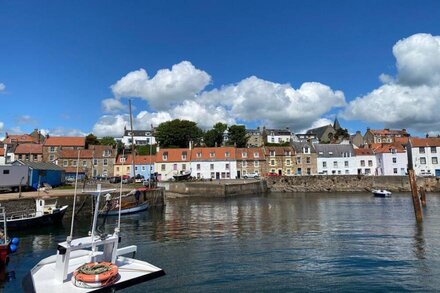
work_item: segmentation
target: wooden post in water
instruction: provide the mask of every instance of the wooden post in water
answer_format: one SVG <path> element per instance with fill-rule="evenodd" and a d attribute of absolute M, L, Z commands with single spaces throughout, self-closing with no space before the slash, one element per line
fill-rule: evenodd
<path fill-rule="evenodd" d="M 423 220 L 422 212 L 419 198 L 418 193 L 416 180 L 415 175 L 413 168 L 412 155 L 412 149 L 411 140 L 409 137 L 406 152 L 407 150 L 408 166 L 408 171 L 409 181 L 411 189 L 414 210 L 417 222 L 422 222 Z"/>
<path fill-rule="evenodd" d="M 419 188 L 421 202 L 423 207 L 426 207 L 426 192 L 424 188 L 425 187 L 420 187 L 420 190 Z"/>

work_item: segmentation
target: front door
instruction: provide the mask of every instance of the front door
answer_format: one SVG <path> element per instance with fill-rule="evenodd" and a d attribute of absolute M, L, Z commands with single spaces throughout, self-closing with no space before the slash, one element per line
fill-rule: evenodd
<path fill-rule="evenodd" d="M 237 171 L 237 178 L 241 178 L 241 176 L 239 175 L 241 175 L 240 171 Z"/>

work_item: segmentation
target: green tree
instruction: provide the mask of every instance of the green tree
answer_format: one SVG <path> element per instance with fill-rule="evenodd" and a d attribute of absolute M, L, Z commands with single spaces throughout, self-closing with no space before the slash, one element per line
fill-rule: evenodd
<path fill-rule="evenodd" d="M 156 154 L 156 145 L 151 145 L 151 148 L 150 145 L 143 145 L 141 146 L 136 146 L 136 153 L 139 155 L 150 155 L 150 150 L 151 152 L 151 154 L 154 155 Z"/>
<path fill-rule="evenodd" d="M 109 136 L 106 136 L 99 139 L 100 144 L 103 145 L 109 145 L 113 146 L 116 145 L 116 142 L 114 138 Z"/>
<path fill-rule="evenodd" d="M 334 141 L 336 142 L 341 141 L 345 139 L 349 139 L 350 137 L 350 136 L 347 129 L 346 129 L 341 128 L 337 129 L 335 134 L 334 135 Z"/>
<path fill-rule="evenodd" d="M 88 148 L 89 145 L 99 145 L 100 143 L 96 136 L 92 133 L 91 133 L 87 135 L 85 141 L 86 148 Z"/>
<path fill-rule="evenodd" d="M 225 131 L 227 128 L 227 124 L 226 124 L 219 122 L 213 126 L 213 129 L 207 131 L 204 135 L 204 140 L 205 144 L 209 147 L 220 146 L 223 144 L 223 139 L 224 139 L 223 135 Z"/>
<path fill-rule="evenodd" d="M 160 124 L 155 130 L 156 135 L 156 139 L 159 143 L 161 147 L 178 147 L 183 148 L 188 147 L 189 141 L 193 141 L 195 145 L 198 144 L 203 135 L 203 131 L 198 127 L 196 123 L 191 121 L 185 120 L 176 119 L 174 120 L 165 122 Z"/>
<path fill-rule="evenodd" d="M 246 135 L 246 130 L 245 126 L 241 125 L 233 125 L 228 128 L 229 135 L 228 145 L 234 145 L 239 148 L 246 147 L 247 142 L 249 138 L 247 134 Z"/>

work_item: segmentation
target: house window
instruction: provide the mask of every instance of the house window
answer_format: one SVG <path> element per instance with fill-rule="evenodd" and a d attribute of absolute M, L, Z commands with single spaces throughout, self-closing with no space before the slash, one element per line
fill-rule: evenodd
<path fill-rule="evenodd" d="M 230 179 L 230 172 L 226 172 L 226 178 Z"/>
<path fill-rule="evenodd" d="M 166 170 L 166 166 L 167 165 L 163 164 L 161 166 L 161 171 L 165 171 Z"/>
<path fill-rule="evenodd" d="M 210 152 L 210 157 L 212 157 L 210 158 L 215 157 L 215 152 Z"/>
<path fill-rule="evenodd" d="M 146 169 L 146 167 L 144 166 L 142 166 L 142 171 L 145 171 Z"/>
<path fill-rule="evenodd" d="M 68 161 L 66 160 L 63 161 L 63 166 L 66 167 L 68 166 Z"/>
<path fill-rule="evenodd" d="M 333 167 L 336 168 L 338 167 L 338 162 L 336 161 L 333 162 Z"/>
<path fill-rule="evenodd" d="M 230 156 L 230 152 L 225 152 L 225 157 L 229 158 Z"/>
<path fill-rule="evenodd" d="M 258 158 L 259 157 L 259 153 L 258 152 L 254 152 L 254 158 Z"/>
<path fill-rule="evenodd" d="M 430 147 L 431 154 L 432 153 L 437 153 L 436 147 L 434 146 L 435 147 Z"/>
<path fill-rule="evenodd" d="M 199 164 L 196 165 L 196 170 L 199 170 L 197 171 L 201 170 L 201 165 Z"/>
<path fill-rule="evenodd" d="M 120 168 L 119 170 L 119 167 L 116 167 L 116 171 L 119 172 Z"/>
<path fill-rule="evenodd" d="M 210 170 L 214 170 L 214 164 L 210 164 Z"/>
<path fill-rule="evenodd" d="M 30 159 L 30 155 L 28 154 L 26 154 L 26 160 L 29 160 Z"/>
<path fill-rule="evenodd" d="M 306 164 L 310 164 L 311 162 L 311 158 L 310 157 L 306 157 Z"/>
<path fill-rule="evenodd" d="M 349 174 L 349 170 L 345 170 L 345 174 Z"/>
<path fill-rule="evenodd" d="M 259 161 L 254 161 L 254 167 L 259 167 Z"/>
<path fill-rule="evenodd" d="M 360 163 L 361 167 L 364 167 L 365 165 L 365 160 L 361 160 Z"/>
<path fill-rule="evenodd" d="M 185 152 L 183 152 L 181 158 L 183 159 L 181 160 L 186 160 L 187 156 L 187 153 Z"/>
<path fill-rule="evenodd" d="M 182 170 L 186 170 L 186 164 L 182 164 Z"/>
<path fill-rule="evenodd" d="M 392 148 L 391 147 L 391 152 L 392 154 L 396 154 L 396 149 Z"/>
<path fill-rule="evenodd" d="M 84 168 L 85 167 L 87 166 L 87 161 L 83 161 L 82 163 L 84 164 L 82 164 Z"/>
<path fill-rule="evenodd" d="M 138 171 L 138 167 L 136 165 L 135 167 L 135 171 Z"/>
<path fill-rule="evenodd" d="M 371 167 L 373 166 L 373 161 L 372 160 L 368 160 L 368 166 Z"/>
<path fill-rule="evenodd" d="M 423 147 L 419 147 L 419 152 L 420 154 L 424 154 L 425 152 L 425 148 Z"/>
<path fill-rule="evenodd" d="M 289 169 L 287 169 L 287 175 L 290 175 L 291 174 L 291 170 Z"/>
<path fill-rule="evenodd" d="M 108 159 L 104 159 L 103 161 L 103 165 L 106 166 L 108 165 Z"/>
<path fill-rule="evenodd" d="M 327 168 L 327 162 L 324 161 L 322 162 L 323 168 Z"/>
<path fill-rule="evenodd" d="M 98 165 L 98 160 L 96 159 L 93 160 L 93 164 L 94 166 Z M 120 158 L 120 162 L 124 162 L 126 160 L 124 158 Z"/>
<path fill-rule="evenodd" d="M 167 161 L 168 155 L 168 153 L 166 152 L 164 152 L 162 158 L 164 161 Z"/>
<path fill-rule="evenodd" d="M 344 165 L 345 167 L 349 167 L 349 161 L 344 161 Z"/>
<path fill-rule="evenodd" d="M 177 170 L 177 164 L 173 164 L 173 170 Z"/>
<path fill-rule="evenodd" d="M 9 174 L 10 174 L 10 170 L 3 170 L 3 174 L 6 174 L 4 175 Z"/>
<path fill-rule="evenodd" d="M 420 160 L 420 164 L 421 164 L 425 165 L 426 163 L 426 158 L 425 157 L 421 157 Z"/>
<path fill-rule="evenodd" d="M 275 166 L 275 160 L 271 160 L 271 165 L 274 166 Z"/>
<path fill-rule="evenodd" d="M 393 157 L 392 160 L 393 163 L 397 163 L 397 158 L 395 157 Z"/>
<path fill-rule="evenodd" d="M 53 161 L 54 159 L 54 155 L 50 155 L 49 158 L 50 161 Z"/>
<path fill-rule="evenodd" d="M 51 152 L 55 152 L 56 148 L 52 146 L 51 146 L 49 151 Z"/>
<path fill-rule="evenodd" d="M 286 165 L 289 166 L 290 166 L 291 160 L 286 160 Z"/>
<path fill-rule="evenodd" d="M 75 160 L 72 161 L 72 166 L 77 166 L 77 161 Z"/>
<path fill-rule="evenodd" d="M 311 168 L 307 168 L 306 171 L 307 175 L 311 175 Z"/>
<path fill-rule="evenodd" d="M 318 154 L 320 155 L 323 155 L 323 152 L 321 151 L 320 150 Z"/>
<path fill-rule="evenodd" d="M 333 155 L 333 152 L 331 151 L 328 152 L 329 155 Z"/>
<path fill-rule="evenodd" d="M 301 164 L 301 157 L 297 157 L 296 159 L 296 163 L 299 164 Z"/>
<path fill-rule="evenodd" d="M 215 177 L 215 173 L 213 172 L 211 172 L 211 178 L 214 179 Z"/>
<path fill-rule="evenodd" d="M 126 159 L 125 157 L 121 157 L 120 160 L 121 163 L 123 163 L 127 160 Z M 97 165 L 97 161 L 95 158 L 94 163 L 94 165 Z"/>
<path fill-rule="evenodd" d="M 432 157 L 432 164 L 438 164 L 438 158 L 436 157 Z"/>
<path fill-rule="evenodd" d="M 291 156 L 291 152 L 289 151 L 285 151 L 284 154 L 286 156 Z"/>
<path fill-rule="evenodd" d="M 228 163 L 225 164 L 225 169 L 228 170 L 230 169 L 230 164 Z"/>
<path fill-rule="evenodd" d="M 275 151 L 270 151 L 270 156 L 273 157 L 275 156 Z"/>
<path fill-rule="evenodd" d="M 398 169 L 397 168 L 393 168 L 393 172 L 394 174 L 398 174 Z"/>
<path fill-rule="evenodd" d="M 305 154 L 309 154 L 310 153 L 310 149 L 308 147 L 304 147 L 304 152 Z"/>
<path fill-rule="evenodd" d="M 109 150 L 104 150 L 103 155 L 105 157 L 107 157 L 111 155 L 111 151 Z"/>
<path fill-rule="evenodd" d="M 247 153 L 246 152 L 242 152 L 242 157 L 245 158 L 247 157 Z"/>
<path fill-rule="evenodd" d="M 201 152 L 197 152 L 196 156 L 197 158 L 201 158 L 202 157 L 202 153 Z"/>
<path fill-rule="evenodd" d="M 247 161 L 242 161 L 242 166 L 245 167 L 247 166 Z"/>
<path fill-rule="evenodd" d="M 274 143 L 275 141 L 274 137 L 271 137 L 271 142 Z"/>

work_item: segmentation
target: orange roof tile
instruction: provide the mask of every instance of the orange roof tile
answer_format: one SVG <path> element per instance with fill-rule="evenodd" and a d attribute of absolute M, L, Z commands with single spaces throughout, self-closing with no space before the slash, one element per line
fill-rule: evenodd
<path fill-rule="evenodd" d="M 4 156 L 4 149 L 2 148 L 0 148 L 0 156 Z"/>
<path fill-rule="evenodd" d="M 397 135 L 406 135 L 408 134 L 407 131 L 402 129 L 402 130 L 383 129 L 382 129 L 380 130 L 369 130 L 375 135 L 392 135 L 390 136 Z"/>
<path fill-rule="evenodd" d="M 18 135 L 9 135 L 5 138 L 3 142 L 9 144 L 13 142 L 22 143 L 36 143 L 36 140 L 31 136 L 27 134 L 20 134 Z"/>
<path fill-rule="evenodd" d="M 44 144 L 44 146 L 71 146 L 84 147 L 85 145 L 85 137 L 51 137 L 47 138 Z"/>
<path fill-rule="evenodd" d="M 14 153 L 17 154 L 42 154 L 42 149 L 43 145 L 41 144 L 18 144 L 16 148 Z"/>
<path fill-rule="evenodd" d="M 265 160 L 263 148 L 237 148 L 236 151 L 236 156 L 237 160 L 253 160 L 257 159 L 257 158 L 261 160 Z M 258 153 L 258 157 L 256 157 L 255 158 L 254 153 Z"/>
<path fill-rule="evenodd" d="M 289 146 L 268 146 L 270 147 L 265 147 L 265 151 L 266 155 L 269 155 L 270 152 L 273 151 L 275 152 L 275 156 L 284 156 L 286 152 L 291 152 L 291 155 L 295 155 L 296 153 L 294 148 Z"/>
<path fill-rule="evenodd" d="M 419 138 L 413 137 L 415 138 L 411 138 L 411 141 L 412 147 L 429 147 L 440 146 L 440 138 Z"/>
<path fill-rule="evenodd" d="M 235 160 L 236 156 L 236 152 L 234 147 L 209 147 L 203 148 L 199 147 L 193 149 L 191 155 L 191 160 L 194 161 L 208 161 L 231 160 Z"/>
<path fill-rule="evenodd" d="M 156 159 L 156 156 L 154 155 L 136 155 L 135 158 L 135 164 L 138 165 L 147 165 L 151 163 L 155 163 Z M 126 158 L 125 162 L 121 162 L 120 159 L 122 158 L 122 154 L 117 157 L 115 165 L 120 165 L 124 164 L 125 165 L 131 165 L 132 163 L 132 155 L 130 154 L 124 155 Z"/>
<path fill-rule="evenodd" d="M 375 153 L 391 153 L 393 149 L 398 153 L 404 153 L 405 151 L 405 150 L 401 144 L 397 143 L 392 143 L 390 144 L 372 144 L 371 148 L 372 148 Z"/>
<path fill-rule="evenodd" d="M 156 155 L 156 162 L 186 162 L 190 161 L 191 152 L 190 149 L 186 148 L 178 148 L 176 149 L 161 149 Z M 166 154 L 167 160 L 163 160 L 165 154 Z M 184 154 L 186 154 L 186 158 L 184 159 L 183 160 Z"/>

